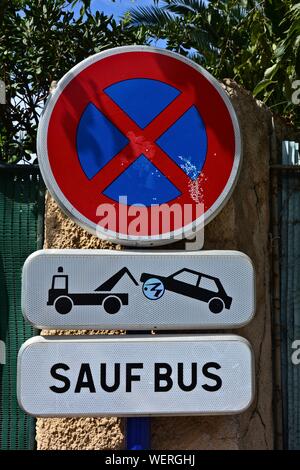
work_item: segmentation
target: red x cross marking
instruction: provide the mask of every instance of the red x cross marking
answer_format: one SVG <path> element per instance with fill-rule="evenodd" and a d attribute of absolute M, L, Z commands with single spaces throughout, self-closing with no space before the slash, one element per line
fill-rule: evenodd
<path fill-rule="evenodd" d="M 146 157 L 183 193 L 187 190 L 190 179 L 182 169 L 156 144 L 156 140 L 182 116 L 193 104 L 191 97 L 182 93 L 150 123 L 145 129 L 141 129 L 110 97 L 102 91 L 94 103 L 105 115 L 130 141 L 125 148 L 121 151 L 112 159 L 93 178 L 90 183 L 90 187 L 96 189 L 98 193 L 103 191 L 114 180 L 142 154 Z"/>

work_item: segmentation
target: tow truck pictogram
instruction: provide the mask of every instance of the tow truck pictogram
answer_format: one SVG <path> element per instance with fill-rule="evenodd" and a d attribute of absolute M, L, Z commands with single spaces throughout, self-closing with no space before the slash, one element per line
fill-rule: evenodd
<path fill-rule="evenodd" d="M 166 290 L 192 298 L 208 303 L 208 307 L 212 313 L 217 314 L 222 312 L 224 307 L 229 310 L 232 303 L 232 297 L 228 296 L 219 278 L 207 275 L 187 268 L 184 268 L 166 277 L 155 274 L 142 273 L 140 280 L 143 284 L 143 291 L 146 297 L 151 300 L 156 300 L 162 297 Z M 181 280 L 183 276 L 193 274 L 193 284 Z M 209 281 L 213 289 L 202 287 L 203 279 Z"/>
<path fill-rule="evenodd" d="M 128 305 L 128 293 L 116 293 L 111 291 L 126 273 L 137 287 L 138 283 L 134 278 L 126 266 L 116 273 L 92 292 L 88 293 L 73 293 L 69 292 L 69 276 L 63 273 L 63 268 L 61 265 L 58 269 L 58 274 L 54 275 L 52 279 L 51 287 L 48 292 L 48 306 L 54 306 L 57 312 L 61 314 L 67 314 L 72 310 L 73 306 L 85 306 L 98 305 L 102 306 L 107 313 L 114 314 L 120 310 L 122 306 Z"/>

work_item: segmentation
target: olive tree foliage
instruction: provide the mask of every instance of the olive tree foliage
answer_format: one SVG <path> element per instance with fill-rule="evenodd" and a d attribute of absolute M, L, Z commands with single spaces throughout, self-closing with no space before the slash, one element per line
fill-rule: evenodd
<path fill-rule="evenodd" d="M 1 0 L 0 5 L 0 79 L 5 83 L 6 93 L 6 104 L 0 104 L 0 161 L 7 163 L 15 163 L 22 159 L 30 161 L 36 150 L 36 134 L 40 114 L 48 95 L 51 82 L 58 80 L 73 66 L 90 55 L 108 48 L 131 44 L 143 44 L 145 40 L 144 32 L 138 28 L 131 30 L 125 28 L 126 21 L 117 24 L 113 17 L 107 17 L 100 11 L 91 11 L 90 0 L 81 1 L 57 0 Z"/>
<path fill-rule="evenodd" d="M 295 87 L 300 87 L 295 81 L 300 79 L 300 3 L 292 0 L 213 0 L 209 1 L 195 0 L 153 0 L 153 5 L 146 7 L 138 6 L 130 10 L 129 15 L 128 28 L 143 28 L 148 36 L 165 40 L 167 49 L 189 56 L 208 70 L 219 79 L 232 78 L 270 106 L 274 112 L 286 117 L 294 124 L 300 125 L 300 108 L 292 97 L 296 95 Z"/>

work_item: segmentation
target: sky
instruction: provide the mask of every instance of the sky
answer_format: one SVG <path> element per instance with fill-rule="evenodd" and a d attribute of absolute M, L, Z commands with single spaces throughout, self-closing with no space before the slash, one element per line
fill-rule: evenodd
<path fill-rule="evenodd" d="M 129 10 L 137 6 L 150 6 L 154 5 L 154 0 L 115 0 L 114 2 L 111 0 L 92 0 L 91 4 L 91 8 L 93 12 L 97 10 L 102 11 L 107 15 L 113 14 L 116 21 L 117 21 Z M 152 45 L 158 47 L 164 48 L 166 44 L 166 41 L 160 39 L 155 41 Z"/>
<path fill-rule="evenodd" d="M 144 6 L 153 5 L 153 0 L 115 0 L 115 3 L 111 0 L 92 0 L 92 11 L 97 10 L 95 9 L 102 10 L 105 14 L 109 15 L 113 14 L 116 20 L 117 20 L 127 11 L 132 8 L 136 6 Z"/>

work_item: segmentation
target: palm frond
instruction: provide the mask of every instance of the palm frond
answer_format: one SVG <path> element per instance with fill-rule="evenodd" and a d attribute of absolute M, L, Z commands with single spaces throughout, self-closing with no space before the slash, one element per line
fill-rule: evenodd
<path fill-rule="evenodd" d="M 233 17 L 235 21 L 241 21 L 245 19 L 247 17 L 248 13 L 247 9 L 241 6 L 238 5 L 234 6 L 233 6 L 230 11 L 232 19 Z"/>
<path fill-rule="evenodd" d="M 129 24 L 135 27 L 143 25 L 150 27 L 162 27 L 170 23 L 174 22 L 174 15 L 166 11 L 165 7 L 162 8 L 154 6 L 144 7 L 140 6 L 133 9 L 129 10 Z"/>
<path fill-rule="evenodd" d="M 183 16 L 189 13 L 191 13 L 195 15 L 197 14 L 201 14 L 207 11 L 207 5 L 204 1 L 200 0 L 164 0 L 168 3 L 165 7 L 167 10 L 179 15 L 183 15 Z"/>
<path fill-rule="evenodd" d="M 205 57 L 208 52 L 216 54 L 216 50 L 213 45 L 213 41 L 209 33 L 206 29 L 192 27 L 192 25 L 191 24 L 188 33 L 192 46 L 195 50 Z"/>

